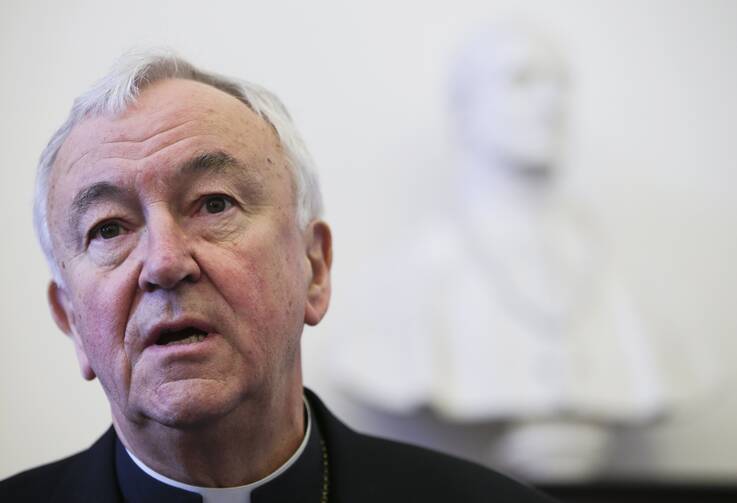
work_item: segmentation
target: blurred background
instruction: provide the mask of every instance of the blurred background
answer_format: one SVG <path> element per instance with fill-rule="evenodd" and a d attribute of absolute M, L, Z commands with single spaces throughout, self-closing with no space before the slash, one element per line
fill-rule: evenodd
<path fill-rule="evenodd" d="M 318 164 L 335 248 L 333 305 L 323 324 L 304 333 L 305 381 L 340 415 L 364 429 L 445 449 L 496 466 L 506 462 L 468 447 L 482 442 L 491 449 L 510 424 L 541 415 L 520 413 L 459 419 L 428 398 L 400 406 L 379 403 L 335 376 L 336 358 L 350 366 L 352 357 L 343 342 L 366 333 L 362 318 L 373 301 L 387 303 L 417 236 L 446 213 L 463 160 L 450 95 L 460 47 L 486 26 L 505 20 L 541 36 L 560 58 L 565 92 L 565 124 L 560 151 L 552 161 L 562 194 L 578 203 L 602 240 L 610 264 L 636 310 L 661 391 L 651 412 L 633 420 L 595 416 L 613 440 L 594 469 L 564 474 L 518 471 L 519 477 L 566 483 L 616 479 L 737 485 L 737 376 L 731 363 L 737 358 L 737 267 L 729 261 L 737 252 L 737 140 L 737 3 L 730 1 L 504 1 L 304 2 L 104 2 L 82 1 L 49 2 L 10 0 L 0 4 L 1 182 L 6 244 L 0 248 L 0 319 L 6 327 L 0 369 L 0 478 L 87 447 L 110 423 L 106 400 L 98 385 L 81 380 L 71 344 L 55 329 L 44 300 L 48 272 L 31 227 L 32 188 L 37 158 L 49 137 L 65 118 L 73 99 L 104 73 L 117 55 L 133 47 L 169 46 L 205 68 L 261 83 L 278 93 L 292 113 Z M 406 323 L 406 314 L 377 311 L 378 327 Z M 544 413 L 556 420 L 576 417 L 576 406 Z M 401 362 L 400 346 L 384 340 L 385 354 Z M 376 360 L 376 377 L 390 373 Z M 387 281 L 378 290 L 371 277 Z M 425 282 L 435 269 L 424 271 Z"/>

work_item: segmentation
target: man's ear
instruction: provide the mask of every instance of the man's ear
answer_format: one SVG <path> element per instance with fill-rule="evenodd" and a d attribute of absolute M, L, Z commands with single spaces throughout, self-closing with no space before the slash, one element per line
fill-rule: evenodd
<path fill-rule="evenodd" d="M 89 380 L 93 380 L 96 376 L 90 365 L 80 337 L 74 325 L 74 316 L 71 304 L 65 290 L 55 282 L 51 281 L 48 287 L 47 295 L 53 319 L 57 325 L 66 335 L 72 339 L 80 368 L 81 373 L 84 379 Z"/>
<path fill-rule="evenodd" d="M 330 227 L 324 222 L 319 219 L 310 223 L 305 232 L 306 251 L 309 267 L 308 271 L 307 300 L 305 307 L 305 323 L 313 326 L 318 324 L 325 314 L 328 308 L 331 292 L 330 271 L 332 263 L 332 237 Z"/>

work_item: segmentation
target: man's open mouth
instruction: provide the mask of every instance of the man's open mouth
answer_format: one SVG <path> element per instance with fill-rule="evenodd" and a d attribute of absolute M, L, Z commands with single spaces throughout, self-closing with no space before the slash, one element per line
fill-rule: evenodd
<path fill-rule="evenodd" d="M 187 327 L 183 329 L 171 331 L 164 331 L 156 342 L 156 345 L 163 346 L 185 344 L 189 344 L 202 341 L 207 337 L 207 333 L 195 327 Z"/>

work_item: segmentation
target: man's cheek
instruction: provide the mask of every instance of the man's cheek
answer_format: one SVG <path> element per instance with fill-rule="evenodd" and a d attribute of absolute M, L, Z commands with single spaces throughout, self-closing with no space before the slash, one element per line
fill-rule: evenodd
<path fill-rule="evenodd" d="M 222 292 L 229 304 L 235 308 L 240 307 L 250 309 L 257 308 L 268 291 L 269 284 L 267 280 L 268 272 L 272 265 L 253 254 L 236 249 L 224 254 L 215 261 L 204 264 L 204 270 L 208 273 L 215 284 L 216 289 Z"/>
<path fill-rule="evenodd" d="M 115 346 L 122 346 L 123 338 L 120 327 L 121 323 L 109 305 L 107 303 L 99 305 L 100 309 L 94 309 L 95 305 L 91 308 L 83 311 L 80 317 L 80 325 L 89 344 L 99 351 L 105 348 L 111 349 Z"/>
<path fill-rule="evenodd" d="M 116 373 L 123 368 L 128 360 L 124 345 L 124 320 L 121 321 L 119 305 L 115 300 L 108 300 L 102 292 L 98 292 L 98 295 L 86 295 L 82 297 L 83 303 L 78 311 L 78 329 L 90 364 L 105 388 L 111 391 L 117 387 L 112 381 Z"/>

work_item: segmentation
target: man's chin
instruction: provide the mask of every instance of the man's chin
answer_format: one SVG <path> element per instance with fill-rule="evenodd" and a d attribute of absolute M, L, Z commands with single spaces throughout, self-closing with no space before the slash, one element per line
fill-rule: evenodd
<path fill-rule="evenodd" d="M 151 420 L 168 427 L 181 429 L 198 428 L 212 424 L 226 416 L 238 406 L 238 399 L 236 393 L 229 393 L 224 384 L 218 381 L 202 379 L 192 379 L 167 383 L 159 387 L 154 395 L 147 400 L 148 404 L 142 407 L 145 415 Z"/>

